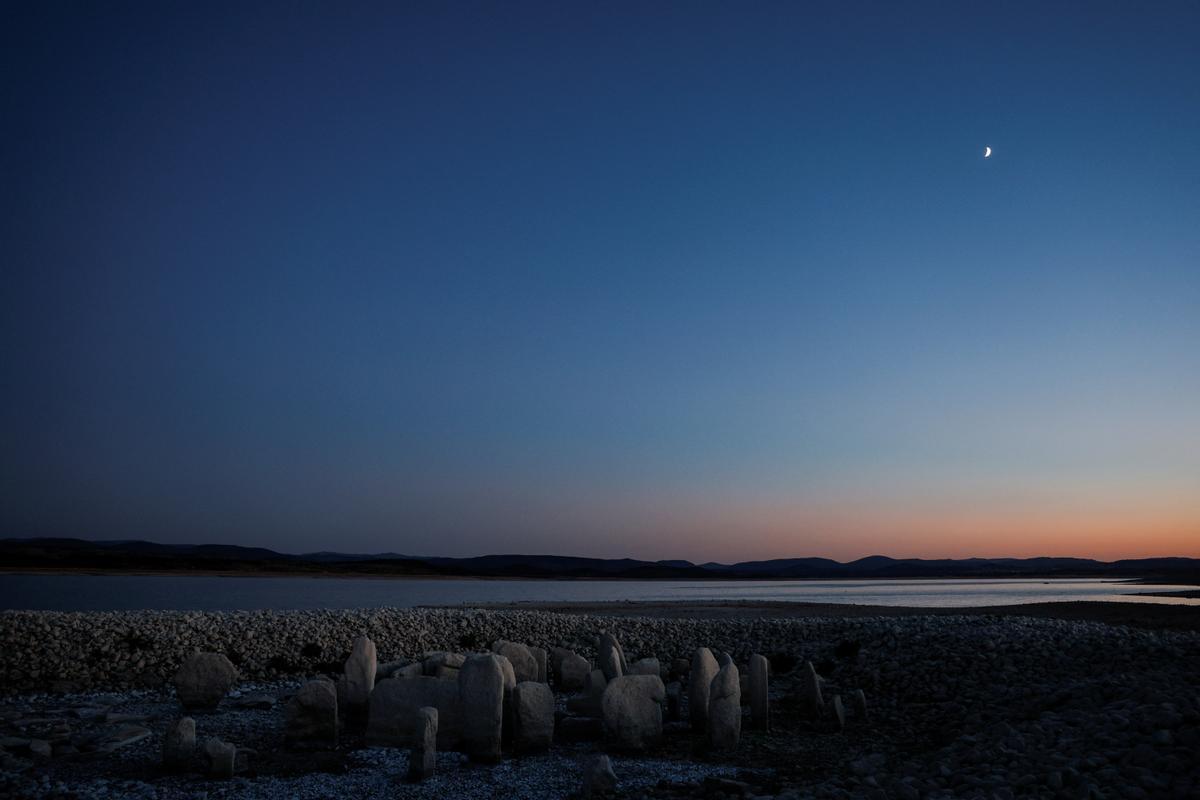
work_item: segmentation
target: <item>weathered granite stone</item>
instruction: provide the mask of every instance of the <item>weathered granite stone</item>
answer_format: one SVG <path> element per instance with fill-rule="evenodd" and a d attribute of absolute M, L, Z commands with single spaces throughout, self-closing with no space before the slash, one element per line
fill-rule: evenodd
<path fill-rule="evenodd" d="M 842 699 L 840 694 L 835 694 L 832 699 L 832 707 L 835 727 L 839 732 L 845 728 L 846 715 Z"/>
<path fill-rule="evenodd" d="M 627 665 L 618 640 L 611 634 L 604 632 L 597 639 L 598 666 L 602 671 L 606 679 L 610 681 L 625 674 L 627 670 Z"/>
<path fill-rule="evenodd" d="M 560 662 L 559 671 L 559 686 L 563 691 L 570 692 L 582 690 L 584 686 L 591 669 L 589 662 L 584 658 L 574 653 L 567 653 Z"/>
<path fill-rule="evenodd" d="M 184 708 L 198 710 L 211 710 L 216 708 L 229 691 L 237 679 L 238 674 L 236 669 L 226 656 L 216 653 L 194 653 L 182 665 L 174 677 L 177 696 Z"/>
<path fill-rule="evenodd" d="M 351 653 L 344 666 L 346 711 L 357 711 L 365 710 L 375 683 L 377 667 L 377 657 L 375 644 L 369 637 L 362 635 L 354 640 Z"/>
<path fill-rule="evenodd" d="M 548 683 L 549 678 L 548 663 L 548 655 L 545 649 L 538 647 L 530 647 L 529 649 L 537 664 L 538 668 L 538 676 L 537 680 L 542 683 Z"/>
<path fill-rule="evenodd" d="M 821 685 L 821 679 L 811 662 L 806 662 L 801 671 L 800 682 L 798 687 L 800 706 L 811 719 L 818 719 L 823 713 L 825 704 L 822 696 Z"/>
<path fill-rule="evenodd" d="M 438 710 L 433 707 L 422 707 L 416 711 L 412 732 L 413 745 L 410 754 L 408 778 L 413 781 L 420 781 L 433 776 L 436 766 L 438 718 Z"/>
<path fill-rule="evenodd" d="M 647 657 L 639 660 L 629 665 L 628 674 L 635 675 L 648 675 L 661 676 L 660 663 L 658 659 L 653 657 Z"/>
<path fill-rule="evenodd" d="M 759 654 L 753 654 L 750 659 L 749 666 L 749 689 L 752 727 L 764 731 L 769 730 L 769 662 L 765 657 Z"/>
<path fill-rule="evenodd" d="M 484 762 L 494 762 L 500 759 L 506 681 L 501 662 L 505 660 L 496 654 L 473 656 L 467 659 L 460 671 L 458 686 L 463 706 L 469 710 L 463 721 L 462 732 L 462 746 L 467 755 L 474 760 Z"/>
<path fill-rule="evenodd" d="M 523 644 L 501 640 L 493 644 L 493 652 L 508 659 L 512 666 L 517 683 L 528 681 L 537 681 L 539 677 L 539 665 L 529 647 Z"/>
<path fill-rule="evenodd" d="M 665 701 L 665 687 L 658 676 L 629 675 L 614 679 L 607 684 L 602 698 L 601 707 L 606 736 L 613 747 L 624 750 L 644 750 L 659 743 L 662 737 L 662 707 Z"/>
<path fill-rule="evenodd" d="M 742 710 L 739 672 L 736 666 L 730 661 L 720 668 L 710 685 L 708 715 L 707 719 L 709 744 L 715 751 L 730 752 L 736 749 L 740 739 Z"/>
<path fill-rule="evenodd" d="M 304 684 L 285 706 L 285 741 L 292 743 L 303 742 L 336 747 L 338 735 L 338 711 L 337 694 L 334 684 L 328 680 L 313 680 Z"/>
<path fill-rule="evenodd" d="M 555 703 L 553 693 L 545 683 L 528 681 L 517 684 L 512 693 L 513 719 L 514 730 L 513 747 L 517 752 L 524 753 L 543 751 L 549 748 L 553 740 L 555 717 Z"/>
<path fill-rule="evenodd" d="M 718 664 L 708 647 L 701 647 L 696 649 L 691 662 L 688 697 L 690 722 L 692 729 L 699 732 L 707 730 L 707 721 L 710 685 L 718 670 Z"/>
<path fill-rule="evenodd" d="M 206 742 L 203 750 L 208 774 L 218 778 L 232 778 L 236 770 L 237 749 L 235 745 L 222 741 L 215 737 L 210 737 Z"/>
<path fill-rule="evenodd" d="M 172 771 L 183 770 L 189 767 L 194 757 L 196 748 L 196 728 L 194 720 L 189 717 L 182 717 L 171 724 L 164 735 L 162 761 L 165 768 Z"/>
<path fill-rule="evenodd" d="M 617 779 L 613 770 L 610 757 L 606 755 L 596 755 L 587 759 L 583 767 L 583 776 L 581 793 L 584 798 L 591 798 L 614 793 L 617 788 Z"/>

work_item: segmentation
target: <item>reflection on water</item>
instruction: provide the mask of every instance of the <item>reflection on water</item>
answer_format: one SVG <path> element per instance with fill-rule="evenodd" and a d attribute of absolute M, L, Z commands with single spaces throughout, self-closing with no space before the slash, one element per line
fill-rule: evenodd
<path fill-rule="evenodd" d="M 396 607 L 515 602 L 576 602 L 616 600 L 659 601 L 711 601 L 744 600 L 866 604 L 871 605 L 958 607 L 1057 601 L 1107 600 L 1198 605 L 1200 599 L 1141 597 L 1129 593 L 1195 589 L 1187 586 L 1129 584 L 1103 579 L 1040 580 L 905 580 L 787 581 L 578 581 L 394 579 L 283 577 L 0 575 L 0 609 L 91 610 L 166 609 L 185 610 L 231 610 Z"/>

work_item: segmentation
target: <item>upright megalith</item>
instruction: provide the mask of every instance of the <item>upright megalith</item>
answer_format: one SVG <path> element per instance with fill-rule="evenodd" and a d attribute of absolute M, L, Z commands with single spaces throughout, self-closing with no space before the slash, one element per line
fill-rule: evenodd
<path fill-rule="evenodd" d="M 722 666 L 714 677 L 710 686 L 707 727 L 710 746 L 716 751 L 729 752 L 736 749 L 740 740 L 742 711 L 741 702 L 740 677 L 737 666 L 730 661 Z"/>
<path fill-rule="evenodd" d="M 365 712 L 371 694 L 374 689 L 377 669 L 377 657 L 375 643 L 364 634 L 355 639 L 350 656 L 346 661 L 344 667 L 344 692 L 347 713 L 360 714 Z"/>
<path fill-rule="evenodd" d="M 178 698 L 183 707 L 190 710 L 214 710 L 232 687 L 238 676 L 237 670 L 225 655 L 216 653 L 195 653 L 186 659 L 175 675 L 173 680 Z"/>
<path fill-rule="evenodd" d="M 512 692 L 513 744 L 514 750 L 520 753 L 538 752 L 549 748 L 553 740 L 555 717 L 555 703 L 553 693 L 545 683 L 533 681 L 517 683 Z"/>
<path fill-rule="evenodd" d="M 798 689 L 800 705 L 805 714 L 811 719 L 818 719 L 824 711 L 825 705 L 822 695 L 821 684 L 822 680 L 811 662 L 806 662 L 801 671 L 800 681 Z"/>
<path fill-rule="evenodd" d="M 337 694 L 334 684 L 328 680 L 314 680 L 306 682 L 285 706 L 285 741 L 291 744 L 301 743 L 315 745 L 336 746 L 338 737 L 338 711 Z"/>
<path fill-rule="evenodd" d="M 718 670 L 718 664 L 708 647 L 698 647 L 694 653 L 691 664 L 688 693 L 689 716 L 692 729 L 702 733 L 707 727 L 710 685 Z"/>
<path fill-rule="evenodd" d="M 196 728 L 194 720 L 189 717 L 182 717 L 171 724 L 164 736 L 162 760 L 165 768 L 170 771 L 178 771 L 186 769 L 191 765 L 196 749 Z"/>
<path fill-rule="evenodd" d="M 528 647 L 534 658 L 538 668 L 538 675 L 537 680 L 544 684 L 549 682 L 549 674 L 548 653 L 544 648 L 536 647 Z"/>
<path fill-rule="evenodd" d="M 612 634 L 604 632 L 597 638 L 597 654 L 598 666 L 603 672 L 607 680 L 611 681 L 616 678 L 625 675 L 628 671 L 628 666 L 618 640 Z"/>
<path fill-rule="evenodd" d="M 499 760 L 501 753 L 501 741 L 506 683 L 501 656 L 492 654 L 470 656 L 460 670 L 458 686 L 462 704 L 466 712 L 462 724 L 462 748 L 471 759 L 482 762 L 494 762 Z"/>
<path fill-rule="evenodd" d="M 756 729 L 764 731 L 769 730 L 769 663 L 765 657 L 759 654 L 752 654 L 749 663 L 749 686 L 751 717 L 751 724 Z"/>
<path fill-rule="evenodd" d="M 590 663 L 584 658 L 572 652 L 567 652 L 559 662 L 558 671 L 558 677 L 559 687 L 564 691 L 571 692 L 583 689 L 591 668 Z"/>
<path fill-rule="evenodd" d="M 505 657 L 511 663 L 516 682 L 538 681 L 541 670 L 535 656 L 529 647 L 523 644 L 501 640 L 494 643 L 492 647 L 493 653 Z"/>
<path fill-rule="evenodd" d="M 602 717 L 606 737 L 611 746 L 620 750 L 640 751 L 656 745 L 661 741 L 663 725 L 663 706 L 665 702 L 665 688 L 659 676 L 625 675 L 609 682 L 605 688 L 601 703 Z"/>
<path fill-rule="evenodd" d="M 414 714 L 408 776 L 411 781 L 420 781 L 433 776 L 436 765 L 438 721 L 438 708 L 425 706 L 418 709 Z"/>

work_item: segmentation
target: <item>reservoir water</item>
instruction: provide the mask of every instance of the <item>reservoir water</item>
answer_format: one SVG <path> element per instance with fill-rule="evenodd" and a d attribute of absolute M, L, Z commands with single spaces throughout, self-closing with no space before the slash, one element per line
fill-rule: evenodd
<path fill-rule="evenodd" d="M 44 575 L 0 574 L 0 609 L 29 609 L 71 611 L 132 610 L 139 609 L 188 610 L 326 609 L 533 602 L 638 601 L 713 601 L 747 600 L 936 607 L 956 607 L 1092 600 L 1200 605 L 1200 599 L 1137 596 L 1131 593 L 1195 589 L 1189 586 L 1134 584 L 1102 579 L 878 580 L 809 581 L 677 581 L 389 579 L 274 577 Z"/>

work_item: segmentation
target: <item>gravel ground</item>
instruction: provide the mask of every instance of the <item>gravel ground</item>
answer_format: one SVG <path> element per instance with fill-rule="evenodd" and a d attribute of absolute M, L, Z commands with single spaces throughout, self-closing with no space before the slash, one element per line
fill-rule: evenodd
<path fill-rule="evenodd" d="M 2 670 L 0 796 L 250 798 L 376 796 L 563 797 L 578 789 L 578 761 L 600 743 L 559 744 L 545 756 L 510 759 L 492 768 L 464 765 L 455 754 L 440 754 L 438 778 L 418 786 L 401 783 L 408 757 L 401 751 L 362 748 L 351 736 L 335 754 L 297 756 L 281 748 L 282 704 L 301 677 L 339 668 L 354 636 L 365 631 L 377 642 L 381 661 L 399 660 L 437 649 L 475 650 L 500 637 L 544 647 L 563 644 L 593 658 L 592 638 L 600 629 L 617 632 L 630 659 L 654 655 L 665 665 L 702 645 L 730 652 L 740 663 L 757 651 L 772 659 L 773 731 L 768 734 L 746 731 L 735 755 L 716 759 L 681 725 L 670 726 L 662 748 L 641 758 L 613 757 L 624 796 L 939 797 L 1186 798 L 1200 795 L 1200 634 L 1031 617 L 976 615 L 827 618 L 789 617 L 624 617 L 506 611 L 372 609 L 361 611 L 313 612 L 59 614 L 44 612 L 6 612 L 0 616 Z M 179 710 L 163 680 L 194 649 L 223 651 L 239 664 L 244 682 L 218 713 L 196 717 L 199 739 L 214 735 L 255 750 L 242 777 L 229 781 L 163 775 L 158 767 L 162 731 Z M 829 715 L 812 721 L 799 708 L 794 684 L 806 659 L 825 677 L 825 696 L 864 689 L 870 712 L 839 730 Z M 105 754 L 103 747 L 130 728 L 144 727 L 146 737 Z M 273 708 L 243 709 L 237 704 L 255 693 L 278 699 Z M 36 756 L 22 743 L 40 737 L 54 745 L 51 758 Z M 74 686 L 74 695 L 51 691 Z"/>

